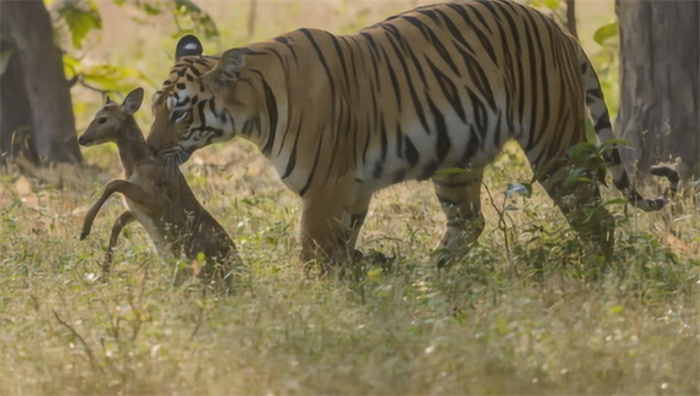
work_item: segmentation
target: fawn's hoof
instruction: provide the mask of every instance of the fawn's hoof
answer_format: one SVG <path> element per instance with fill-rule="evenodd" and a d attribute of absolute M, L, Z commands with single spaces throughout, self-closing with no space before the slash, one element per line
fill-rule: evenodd
<path fill-rule="evenodd" d="M 80 236 L 80 240 L 82 240 L 86 239 L 89 234 L 89 231 L 85 231 L 81 232 Z"/>

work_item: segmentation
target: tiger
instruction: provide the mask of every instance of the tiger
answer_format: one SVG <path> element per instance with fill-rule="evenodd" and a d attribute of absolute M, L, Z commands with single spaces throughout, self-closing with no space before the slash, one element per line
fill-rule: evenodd
<path fill-rule="evenodd" d="M 388 186 L 408 180 L 431 180 L 446 219 L 446 229 L 438 248 L 443 263 L 454 259 L 474 245 L 485 226 L 480 197 L 484 167 L 491 163 L 508 141 L 514 140 L 521 146 L 540 183 L 566 217 L 572 228 L 599 253 L 610 259 L 613 249 L 614 218 L 602 204 L 599 185 L 568 180 L 567 154 L 571 148 L 586 141 L 585 122 L 587 108 L 599 142 L 615 138 L 597 74 L 577 40 L 550 18 L 533 8 L 508 0 L 468 0 L 423 6 L 396 15 L 351 34 L 339 35 L 317 29 L 301 28 L 266 41 L 227 50 L 215 55 L 204 55 L 202 43 L 193 34 L 182 37 L 175 47 L 175 61 L 167 78 L 152 96 L 153 123 L 147 141 L 152 150 L 166 160 L 181 165 L 195 150 L 239 136 L 251 142 L 271 161 L 282 182 L 301 198 L 300 240 L 302 260 L 351 260 L 373 193 Z M 632 205 L 644 211 L 658 211 L 666 205 L 668 192 L 655 199 L 644 199 L 634 188 L 616 145 L 603 156 L 614 183 Z M 672 192 L 677 188 L 678 176 L 673 168 L 658 166 L 650 173 L 669 178 Z"/>

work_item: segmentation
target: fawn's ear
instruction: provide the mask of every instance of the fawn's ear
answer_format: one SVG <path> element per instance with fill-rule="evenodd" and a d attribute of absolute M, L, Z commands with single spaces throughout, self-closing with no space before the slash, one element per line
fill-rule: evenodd
<path fill-rule="evenodd" d="M 124 100 L 121 106 L 122 110 L 126 113 L 132 115 L 139 109 L 141 105 L 143 100 L 144 92 L 143 88 L 139 87 L 130 92 Z"/>
<path fill-rule="evenodd" d="M 245 61 L 243 50 L 236 48 L 225 51 L 214 68 L 206 74 L 203 78 L 213 90 L 227 87 L 229 83 L 234 82 L 238 77 L 239 72 L 243 69 Z"/>
<path fill-rule="evenodd" d="M 203 51 L 203 47 L 200 41 L 193 35 L 189 34 L 182 37 L 178 42 L 176 46 L 175 57 L 176 60 L 180 60 L 183 56 L 197 56 L 202 55 Z"/>

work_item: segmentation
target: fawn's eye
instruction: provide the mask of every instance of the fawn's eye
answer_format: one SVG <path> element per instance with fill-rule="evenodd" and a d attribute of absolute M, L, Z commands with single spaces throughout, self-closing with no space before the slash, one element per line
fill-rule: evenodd
<path fill-rule="evenodd" d="M 176 110 L 172 112 L 170 119 L 170 121 L 174 123 L 178 123 L 183 120 L 185 119 L 185 118 L 188 114 L 188 112 L 183 110 Z"/>
<path fill-rule="evenodd" d="M 108 118 L 105 116 L 103 116 L 99 118 L 98 121 L 99 124 L 103 124 L 107 122 Z"/>

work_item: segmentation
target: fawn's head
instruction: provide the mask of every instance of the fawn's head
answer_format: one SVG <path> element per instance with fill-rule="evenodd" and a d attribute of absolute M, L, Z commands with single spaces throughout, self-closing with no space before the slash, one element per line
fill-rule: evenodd
<path fill-rule="evenodd" d="M 113 101 L 107 96 L 106 102 L 104 106 L 100 108 L 86 130 L 79 139 L 78 143 L 83 146 L 89 146 L 116 141 L 122 132 L 126 122 L 140 107 L 143 101 L 144 89 L 139 87 L 128 94 L 121 105 Z"/>

